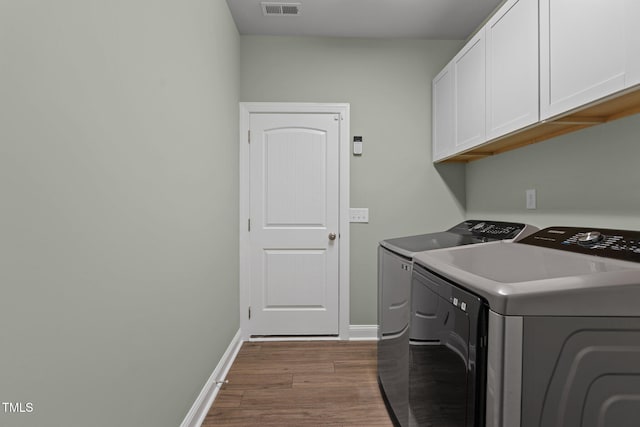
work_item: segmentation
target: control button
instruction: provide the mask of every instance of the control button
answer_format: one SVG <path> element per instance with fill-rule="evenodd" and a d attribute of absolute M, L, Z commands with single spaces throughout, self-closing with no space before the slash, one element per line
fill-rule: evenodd
<path fill-rule="evenodd" d="M 605 238 L 600 232 L 596 231 L 592 231 L 585 233 L 581 233 L 577 236 L 578 244 L 582 246 L 590 246 L 599 242 Z"/>
<path fill-rule="evenodd" d="M 454 296 L 453 301 L 453 305 L 457 307 L 459 302 L 458 298 L 455 298 Z"/>
<path fill-rule="evenodd" d="M 466 304 L 465 302 L 461 302 L 460 305 L 461 310 L 466 311 Z"/>

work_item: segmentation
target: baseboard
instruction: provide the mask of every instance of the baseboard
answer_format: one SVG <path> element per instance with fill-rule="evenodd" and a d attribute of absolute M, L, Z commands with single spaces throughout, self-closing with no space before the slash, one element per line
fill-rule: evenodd
<path fill-rule="evenodd" d="M 378 325 L 349 325 L 349 341 L 361 341 L 378 340 Z"/>
<path fill-rule="evenodd" d="M 301 335 L 299 336 L 266 336 L 250 337 L 247 342 L 280 342 L 313 341 L 334 341 L 339 340 L 339 337 L 334 335 L 328 336 L 314 336 Z"/>
<path fill-rule="evenodd" d="M 200 427 L 204 420 L 217 395 L 221 385 L 220 381 L 223 381 L 238 353 L 242 344 L 241 332 L 238 330 L 221 359 L 206 383 L 181 424 L 180 427 Z"/>
<path fill-rule="evenodd" d="M 248 342 L 289 341 L 330 341 L 339 340 L 342 338 L 337 336 L 308 336 L 303 335 L 299 336 L 271 336 L 249 337 Z M 378 325 L 349 325 L 349 341 L 378 341 Z"/>

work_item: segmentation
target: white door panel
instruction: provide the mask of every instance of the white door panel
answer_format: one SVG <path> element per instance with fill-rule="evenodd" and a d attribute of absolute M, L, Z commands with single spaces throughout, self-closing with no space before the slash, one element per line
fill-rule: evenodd
<path fill-rule="evenodd" d="M 454 118 L 455 130 L 455 151 L 459 152 L 485 142 L 486 133 L 485 128 L 486 95 L 485 90 L 486 83 L 485 78 L 486 74 L 485 63 L 485 47 L 484 28 L 474 36 L 453 60 L 454 74 L 454 104 L 455 114 Z"/>
<path fill-rule="evenodd" d="M 637 27 L 640 14 L 640 1 L 636 0 L 626 0 L 625 5 L 625 11 L 626 57 L 627 63 L 626 67 L 627 71 L 625 85 L 628 88 L 640 84 L 640 32 Z"/>
<path fill-rule="evenodd" d="M 433 80 L 432 87 L 432 110 L 433 114 L 432 127 L 432 154 L 434 162 L 449 156 L 455 152 L 454 127 L 454 109 L 453 76 L 452 68 L 449 63 Z"/>
<path fill-rule="evenodd" d="M 509 0 L 489 22 L 486 27 L 487 73 L 487 140 L 493 139 L 536 122 L 539 118 L 539 80 L 538 65 L 539 59 L 538 0 Z"/>
<path fill-rule="evenodd" d="M 264 163 L 265 219 L 265 227 L 282 227 L 315 226 L 326 227 L 326 202 L 327 192 L 326 171 L 327 167 L 326 132 L 313 129 L 275 129 L 264 132 Z"/>
<path fill-rule="evenodd" d="M 338 335 L 338 275 L 339 239 L 329 240 L 329 233 L 339 234 L 339 119 L 337 114 L 252 114 L 250 118 L 251 138 L 250 206 L 251 226 L 250 236 L 251 268 L 251 335 Z"/>
<path fill-rule="evenodd" d="M 541 36 L 541 118 L 546 119 L 603 97 L 623 88 L 625 81 L 626 57 L 624 40 L 625 0 L 544 0 L 540 2 Z"/>

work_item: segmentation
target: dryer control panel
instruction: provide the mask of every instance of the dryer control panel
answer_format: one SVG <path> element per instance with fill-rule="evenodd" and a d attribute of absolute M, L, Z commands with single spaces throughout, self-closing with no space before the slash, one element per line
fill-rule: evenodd
<path fill-rule="evenodd" d="M 488 240 L 501 240 L 514 239 L 525 227 L 525 225 L 521 223 L 516 223 L 482 220 L 467 220 L 455 226 L 448 231 L 464 235 L 470 235 Z"/>
<path fill-rule="evenodd" d="M 640 262 L 640 231 L 609 229 L 598 229 L 571 227 L 550 227 L 539 231 L 525 238 L 518 243 L 527 244 L 578 253 L 636 262 Z"/>

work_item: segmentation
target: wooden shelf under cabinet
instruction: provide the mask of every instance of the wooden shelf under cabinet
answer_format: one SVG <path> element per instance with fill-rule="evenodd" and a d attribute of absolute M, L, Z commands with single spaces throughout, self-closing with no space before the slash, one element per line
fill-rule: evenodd
<path fill-rule="evenodd" d="M 512 133 L 490 141 L 441 161 L 442 163 L 455 162 L 469 162 L 542 141 L 582 129 L 622 118 L 634 114 L 640 113 L 640 85 L 633 88 L 613 95 L 554 118 L 540 122 Z"/>

